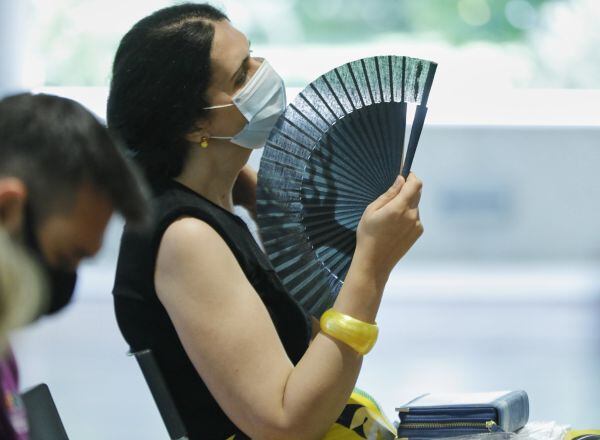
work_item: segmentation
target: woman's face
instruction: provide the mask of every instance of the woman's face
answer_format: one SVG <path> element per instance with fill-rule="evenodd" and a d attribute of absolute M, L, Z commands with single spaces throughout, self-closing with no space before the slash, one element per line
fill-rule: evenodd
<path fill-rule="evenodd" d="M 228 20 L 213 22 L 215 30 L 211 52 L 212 74 L 211 84 L 208 89 L 207 94 L 210 106 L 232 103 L 233 96 L 243 87 L 256 71 L 262 62 L 250 56 L 250 43 L 244 34 L 233 27 Z M 207 136 L 233 136 L 239 133 L 244 127 L 247 121 L 235 105 L 209 110 L 208 120 L 202 125 Z"/>

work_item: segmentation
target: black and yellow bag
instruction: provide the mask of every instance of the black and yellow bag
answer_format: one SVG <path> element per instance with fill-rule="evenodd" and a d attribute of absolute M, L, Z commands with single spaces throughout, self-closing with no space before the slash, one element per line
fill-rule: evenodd
<path fill-rule="evenodd" d="M 376 401 L 367 393 L 357 388 L 356 387 L 351 395 L 348 403 L 340 416 L 324 437 L 323 440 L 391 440 L 396 439 L 396 430 L 392 424 L 382 411 Z"/>

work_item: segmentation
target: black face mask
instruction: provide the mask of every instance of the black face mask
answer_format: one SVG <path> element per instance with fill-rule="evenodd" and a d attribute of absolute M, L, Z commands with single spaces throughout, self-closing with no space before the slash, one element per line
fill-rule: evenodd
<path fill-rule="evenodd" d="M 47 292 L 49 296 L 46 308 L 44 312 L 48 315 L 54 314 L 65 307 L 70 301 L 73 295 L 78 273 L 52 267 L 47 261 L 43 254 L 35 231 L 33 218 L 31 209 L 27 209 L 24 227 L 24 232 L 25 244 L 37 259 L 44 272 L 48 286 Z"/>

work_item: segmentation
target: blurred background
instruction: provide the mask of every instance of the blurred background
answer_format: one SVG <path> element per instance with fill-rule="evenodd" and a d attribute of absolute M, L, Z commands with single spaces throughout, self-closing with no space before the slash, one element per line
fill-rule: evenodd
<path fill-rule="evenodd" d="M 600 0 L 232 0 L 214 1 L 251 40 L 255 55 L 267 57 L 285 79 L 290 99 L 317 76 L 338 65 L 364 56 L 395 54 L 436 60 L 439 65 L 429 103 L 430 110 L 413 169 L 426 183 L 421 206 L 426 233 L 390 277 L 379 318 L 380 341 L 366 359 L 358 385 L 376 397 L 389 417 L 395 420 L 394 408 L 425 392 L 526 389 L 531 399 L 531 420 L 550 420 L 581 428 L 600 427 L 600 149 Z M 102 253 L 82 268 L 74 305 L 56 318 L 47 319 L 19 333 L 13 340 L 25 387 L 42 381 L 49 384 L 69 434 L 75 439 L 168 438 L 135 361 L 126 356 L 127 347 L 119 333 L 113 316 L 111 290 L 122 222 L 113 219 Z M 28 89 L 73 97 L 104 118 L 112 58 L 120 38 L 137 20 L 159 8 L 180 2 L 159 0 L 0 0 L 0 95 Z M 261 152 L 254 153 L 250 162 L 258 168 Z"/>

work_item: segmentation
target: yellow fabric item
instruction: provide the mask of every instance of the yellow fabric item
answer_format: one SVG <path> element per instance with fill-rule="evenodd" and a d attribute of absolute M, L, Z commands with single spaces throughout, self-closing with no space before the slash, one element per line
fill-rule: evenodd
<path fill-rule="evenodd" d="M 396 439 L 396 430 L 392 424 L 382 411 L 374 399 L 367 393 L 357 388 L 355 388 L 344 410 L 338 419 L 326 434 L 322 440 L 391 440 Z"/>
<path fill-rule="evenodd" d="M 322 332 L 348 345 L 358 353 L 364 355 L 370 351 L 376 342 L 378 335 L 378 326 L 375 324 L 371 324 L 359 320 L 331 308 L 324 312 L 320 319 L 320 327 Z"/>
<path fill-rule="evenodd" d="M 574 440 L 579 439 L 583 440 L 588 436 L 600 436 L 600 429 L 596 430 L 588 429 L 590 430 L 576 430 L 571 429 L 567 433 L 564 440 Z"/>
<path fill-rule="evenodd" d="M 329 430 L 323 440 L 364 440 L 364 437 L 353 431 L 339 424 L 335 423 Z"/>

